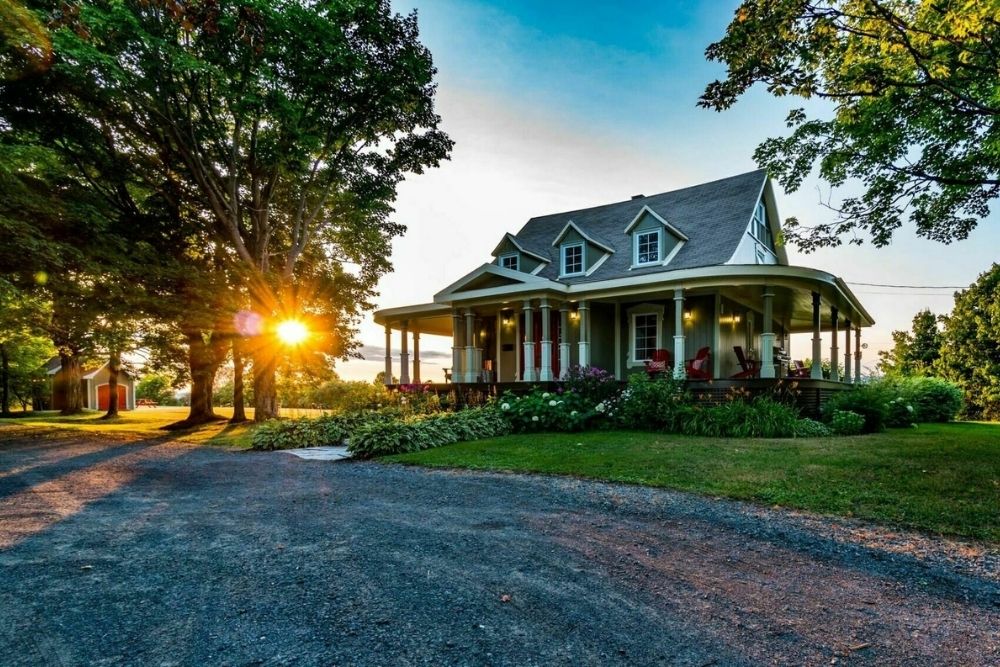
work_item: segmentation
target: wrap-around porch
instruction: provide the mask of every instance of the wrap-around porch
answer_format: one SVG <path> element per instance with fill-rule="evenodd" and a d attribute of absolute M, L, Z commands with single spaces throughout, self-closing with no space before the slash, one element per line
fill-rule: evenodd
<path fill-rule="evenodd" d="M 660 370 L 694 382 L 714 381 L 753 382 L 783 378 L 850 384 L 862 376 L 862 329 L 873 322 L 841 280 L 823 272 L 797 267 L 746 267 L 730 276 L 709 275 L 679 284 L 630 285 L 627 289 L 577 290 L 580 294 L 553 294 L 551 290 L 518 289 L 518 293 L 481 294 L 487 290 L 450 294 L 443 302 L 379 311 L 375 319 L 386 327 L 386 384 L 419 384 L 432 380 L 421 375 L 420 335 L 447 336 L 451 342 L 451 365 L 433 383 L 491 385 L 558 381 L 575 365 L 600 367 L 624 382 L 631 373 L 651 371 L 651 362 L 661 362 Z M 810 334 L 809 344 L 792 350 L 793 334 Z M 398 339 L 398 376 L 393 361 L 394 331 Z"/>

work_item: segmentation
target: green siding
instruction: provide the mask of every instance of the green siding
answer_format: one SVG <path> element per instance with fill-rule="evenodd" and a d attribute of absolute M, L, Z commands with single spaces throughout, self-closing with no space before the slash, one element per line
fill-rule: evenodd
<path fill-rule="evenodd" d="M 542 262 L 533 257 L 519 251 L 509 238 L 504 240 L 499 247 L 497 255 L 492 263 L 498 266 L 500 265 L 500 255 L 517 254 L 519 259 L 519 271 L 526 273 L 530 273 L 536 269 Z"/>
<path fill-rule="evenodd" d="M 587 241 L 583 236 L 573 229 L 569 229 L 560 242 L 560 246 L 558 260 L 560 264 L 558 269 L 562 274 L 562 247 L 566 245 L 570 245 L 578 243 L 583 243 L 584 251 L 583 255 L 584 265 L 584 272 L 589 270 L 606 254 L 604 250 L 595 246 Z"/>
<path fill-rule="evenodd" d="M 590 348 L 591 364 L 614 374 L 615 360 L 614 309 L 613 304 L 592 303 L 590 312 L 591 320 L 591 344 Z"/>

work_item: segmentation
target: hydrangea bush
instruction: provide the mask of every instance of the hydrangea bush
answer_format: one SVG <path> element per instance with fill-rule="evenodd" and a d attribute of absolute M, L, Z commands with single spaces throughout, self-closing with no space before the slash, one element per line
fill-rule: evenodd
<path fill-rule="evenodd" d="M 579 395 L 569 391 L 551 392 L 535 387 L 527 394 L 520 396 L 508 392 L 501 396 L 497 403 L 500 413 L 510 424 L 513 432 L 570 431 L 578 431 L 583 429 L 595 420 L 601 413 L 595 405 L 584 399 Z"/>

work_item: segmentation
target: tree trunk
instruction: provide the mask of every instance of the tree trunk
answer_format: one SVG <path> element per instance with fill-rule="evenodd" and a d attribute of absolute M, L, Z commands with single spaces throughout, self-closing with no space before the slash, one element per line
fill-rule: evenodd
<path fill-rule="evenodd" d="M 9 359 L 5 343 L 0 343 L 0 386 L 0 412 L 4 416 L 10 415 L 9 405 L 10 401 L 9 378 Z"/>
<path fill-rule="evenodd" d="M 201 333 L 197 332 L 187 336 L 191 382 L 191 388 L 189 414 L 185 419 L 165 426 L 164 430 L 175 430 L 191 427 L 212 421 L 224 419 L 214 413 L 211 400 L 215 375 L 218 368 L 219 363 L 210 343 L 206 342 Z"/>
<path fill-rule="evenodd" d="M 273 353 L 265 349 L 257 351 L 254 355 L 253 370 L 254 404 L 255 411 L 254 422 L 262 422 L 279 417 L 279 406 L 277 397 L 276 376 L 277 361 Z"/>
<path fill-rule="evenodd" d="M 232 339 L 232 353 L 234 373 L 233 382 L 233 415 L 229 422 L 233 423 L 241 423 L 247 421 L 245 412 L 244 389 L 244 364 L 240 338 L 237 336 Z"/>
<path fill-rule="evenodd" d="M 109 357 L 109 381 L 108 385 L 109 393 L 109 400 L 108 409 L 102 419 L 110 419 L 118 417 L 119 412 L 118 399 L 118 381 L 121 363 L 121 354 L 117 351 L 112 351 Z"/>
<path fill-rule="evenodd" d="M 79 354 L 75 352 L 68 354 L 60 351 L 61 375 L 59 390 L 63 398 L 61 414 L 66 415 L 78 414 L 83 411 L 84 405 L 81 386 L 82 376 Z"/>

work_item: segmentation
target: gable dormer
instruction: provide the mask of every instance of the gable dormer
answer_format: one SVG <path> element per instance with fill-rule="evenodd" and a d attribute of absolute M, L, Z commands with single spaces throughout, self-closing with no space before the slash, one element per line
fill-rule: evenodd
<path fill-rule="evenodd" d="M 787 254 L 779 242 L 780 230 L 773 191 L 769 180 L 766 180 L 752 209 L 752 214 L 739 244 L 728 264 L 788 265 Z"/>
<path fill-rule="evenodd" d="M 533 274 L 537 274 L 548 263 L 549 259 L 528 250 L 514 235 L 507 233 L 492 253 L 495 259 L 493 263 L 497 266 L 509 270 Z"/>
<path fill-rule="evenodd" d="M 624 231 L 629 240 L 631 251 L 631 269 L 667 265 L 680 250 L 683 245 L 689 240 L 687 236 L 648 206 L 644 206 L 641 210 L 626 227 Z"/>
<path fill-rule="evenodd" d="M 590 275 L 614 252 L 613 248 L 607 243 L 589 234 L 570 219 L 562 229 L 551 245 L 558 249 L 559 277 L 564 278 Z"/>

